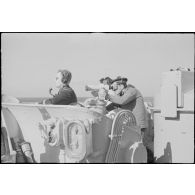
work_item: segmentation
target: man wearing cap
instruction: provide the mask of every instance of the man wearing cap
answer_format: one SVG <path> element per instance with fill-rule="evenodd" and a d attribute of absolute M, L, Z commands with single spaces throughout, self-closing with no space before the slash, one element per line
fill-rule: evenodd
<path fill-rule="evenodd" d="M 76 95 L 74 91 L 69 85 L 70 81 L 71 81 L 72 75 L 70 71 L 66 70 L 58 70 L 56 77 L 56 87 L 59 89 L 58 94 L 54 95 L 53 94 L 53 98 L 47 99 L 42 102 L 44 104 L 48 104 L 65 105 L 77 103 L 77 99 Z M 51 92 L 51 89 L 50 90 Z"/>
<path fill-rule="evenodd" d="M 112 102 L 112 105 L 108 105 L 107 110 L 109 111 L 114 108 L 113 105 L 120 108 L 130 110 L 134 115 L 136 119 L 137 124 L 140 128 L 143 134 L 147 127 L 146 112 L 144 104 L 144 100 L 142 95 L 135 87 L 131 85 L 127 85 L 127 78 L 117 77 L 114 81 L 113 79 L 112 85 L 113 91 L 116 93 L 108 94 L 107 98 Z"/>

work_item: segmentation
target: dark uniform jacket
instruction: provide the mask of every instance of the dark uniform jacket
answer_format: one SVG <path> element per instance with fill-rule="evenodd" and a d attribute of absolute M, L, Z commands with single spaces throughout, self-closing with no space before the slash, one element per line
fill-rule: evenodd
<path fill-rule="evenodd" d="M 76 95 L 74 91 L 71 87 L 67 86 L 64 86 L 63 88 L 59 90 L 58 94 L 57 94 L 52 98 L 46 100 L 45 103 L 45 104 L 49 104 L 64 105 L 68 105 L 73 103 L 77 103 L 77 99 Z"/>
<path fill-rule="evenodd" d="M 147 128 L 147 124 L 146 111 L 144 103 L 144 100 L 140 92 L 134 87 L 130 85 L 128 85 L 127 88 L 125 88 L 122 95 L 111 95 L 110 97 L 110 101 L 116 104 L 121 105 L 119 106 L 123 109 L 131 110 L 134 115 L 136 119 L 137 124 L 141 129 L 143 128 Z"/>

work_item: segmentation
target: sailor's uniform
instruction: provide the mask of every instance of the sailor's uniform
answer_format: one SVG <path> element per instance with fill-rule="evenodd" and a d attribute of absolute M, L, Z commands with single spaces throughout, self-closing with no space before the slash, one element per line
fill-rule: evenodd
<path fill-rule="evenodd" d="M 134 87 L 130 85 L 128 85 L 122 92 L 124 93 L 121 95 L 110 95 L 110 101 L 116 105 L 119 105 L 120 108 L 130 110 L 135 115 L 137 124 L 141 129 L 143 129 L 147 128 L 147 124 L 146 111 L 143 97 L 139 91 Z"/>
<path fill-rule="evenodd" d="M 58 94 L 57 94 L 52 98 L 46 100 L 45 103 L 45 104 L 49 104 L 64 105 L 68 105 L 73 103 L 77 103 L 77 99 L 76 95 L 74 91 L 71 87 L 67 86 L 64 86 L 63 88 L 59 90 Z"/>

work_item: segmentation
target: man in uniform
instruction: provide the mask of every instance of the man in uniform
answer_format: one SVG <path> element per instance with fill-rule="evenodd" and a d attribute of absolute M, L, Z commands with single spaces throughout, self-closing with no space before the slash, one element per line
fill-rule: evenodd
<path fill-rule="evenodd" d="M 76 104 L 77 102 L 77 98 L 75 93 L 73 89 L 69 86 L 72 76 L 71 72 L 67 70 L 60 70 L 57 72 L 56 79 L 56 87 L 59 89 L 58 94 L 54 95 L 53 94 L 53 98 L 47 99 L 42 102 L 44 104 L 50 104 L 63 105 Z"/>
<path fill-rule="evenodd" d="M 117 77 L 117 79 L 113 80 L 112 85 L 112 86 L 114 93 L 110 93 L 107 95 L 107 99 L 112 102 L 111 104 L 107 106 L 107 110 L 109 111 L 113 109 L 115 107 L 121 107 L 119 108 L 130 110 L 134 115 L 136 119 L 137 125 L 140 129 L 143 137 L 145 130 L 146 132 L 147 124 L 146 111 L 143 97 L 139 90 L 137 89 L 132 85 L 127 85 L 127 78 Z"/>

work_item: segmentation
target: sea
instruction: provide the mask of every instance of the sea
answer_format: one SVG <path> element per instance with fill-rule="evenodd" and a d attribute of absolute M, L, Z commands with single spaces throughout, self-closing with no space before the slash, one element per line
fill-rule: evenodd
<path fill-rule="evenodd" d="M 49 98 L 47 97 L 18 97 L 18 99 L 19 99 L 21 103 L 32 103 L 39 102 L 44 101 L 42 100 Z M 144 101 L 148 103 L 150 103 L 150 105 L 153 105 L 153 97 L 144 97 Z M 84 103 L 83 102 L 88 98 L 92 98 L 90 97 L 78 97 L 78 102 Z"/>

